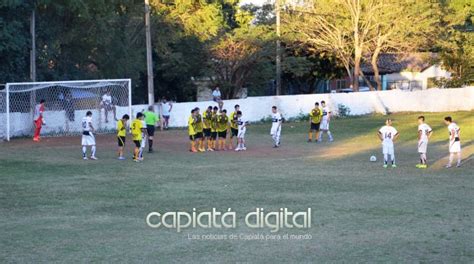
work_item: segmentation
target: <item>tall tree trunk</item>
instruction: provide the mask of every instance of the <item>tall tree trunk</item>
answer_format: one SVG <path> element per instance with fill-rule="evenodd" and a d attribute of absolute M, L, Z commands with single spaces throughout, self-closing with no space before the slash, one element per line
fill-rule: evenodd
<path fill-rule="evenodd" d="M 367 79 L 362 70 L 361 69 L 360 74 L 363 78 L 366 83 L 369 87 L 371 91 L 374 91 L 375 89 L 371 82 L 369 82 L 371 81 Z"/>
<path fill-rule="evenodd" d="M 380 53 L 380 49 L 378 46 L 374 51 L 373 55 L 372 53 L 371 61 L 372 69 L 373 67 L 375 81 L 377 85 L 377 90 L 382 90 L 382 85 L 379 71 L 378 64 L 378 58 Z"/>
<path fill-rule="evenodd" d="M 361 54 L 361 50 L 358 48 L 356 48 L 355 52 L 354 61 L 354 65 L 353 84 L 353 91 L 355 92 L 359 91 L 359 84 L 360 68 Z"/>

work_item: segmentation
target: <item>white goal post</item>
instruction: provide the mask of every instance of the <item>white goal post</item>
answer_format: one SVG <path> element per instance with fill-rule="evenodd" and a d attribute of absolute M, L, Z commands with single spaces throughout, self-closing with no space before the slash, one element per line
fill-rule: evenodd
<path fill-rule="evenodd" d="M 8 141 L 13 137 L 29 137 L 33 135 L 35 128 L 34 120 L 35 108 L 41 100 L 45 100 L 43 113 L 44 123 L 41 130 L 41 136 L 61 136 L 76 135 L 82 133 L 82 119 L 88 110 L 93 113 L 93 122 L 97 133 L 104 133 L 114 131 L 116 127 L 116 119 L 120 119 L 125 114 L 132 115 L 131 98 L 131 79 L 111 79 L 109 80 L 89 80 L 67 81 L 37 82 L 7 83 L 4 90 L 0 90 L 0 137 Z"/>

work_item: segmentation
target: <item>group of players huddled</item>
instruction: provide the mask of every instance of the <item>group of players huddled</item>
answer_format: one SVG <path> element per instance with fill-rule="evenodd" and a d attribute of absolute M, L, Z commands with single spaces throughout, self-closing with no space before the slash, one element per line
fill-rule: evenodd
<path fill-rule="evenodd" d="M 235 151 L 246 151 L 245 140 L 246 126 L 247 128 L 248 123 L 244 118 L 239 105 L 234 105 L 234 111 L 228 117 L 226 109 L 220 109 L 216 106 L 209 106 L 202 114 L 199 108 L 197 107 L 191 110 L 191 114 L 188 119 L 188 131 L 190 143 L 190 152 L 221 151 L 230 150 L 234 150 L 234 138 L 237 138 Z M 228 132 L 230 132 L 230 136 L 228 138 Z"/>
<path fill-rule="evenodd" d="M 245 138 L 248 122 L 244 117 L 239 105 L 234 105 L 234 110 L 228 117 L 226 109 L 222 109 L 223 103 L 218 106 L 209 106 L 202 114 L 198 107 L 191 110 L 191 114 L 188 119 L 188 131 L 190 143 L 189 152 L 222 151 L 229 150 L 246 151 Z M 153 139 L 155 127 L 159 120 L 153 106 L 149 106 L 148 111 L 139 112 L 131 123 L 130 128 L 132 139 L 134 143 L 133 160 L 139 162 L 143 160 L 143 152 L 148 141 L 148 151 L 153 153 Z M 316 142 L 321 142 L 325 132 L 332 143 L 333 138 L 329 128 L 331 117 L 331 112 L 325 101 L 317 102 L 309 114 L 309 121 L 310 125 L 308 142 L 313 142 L 313 133 Z M 377 133 L 378 137 L 382 143 L 382 150 L 384 158 L 384 167 L 388 168 L 389 158 L 392 167 L 396 167 L 395 160 L 394 141 L 399 137 L 399 133 L 392 125 L 391 118 L 385 120 L 385 124 Z M 449 160 L 446 167 L 451 168 L 455 155 L 457 158 L 457 167 L 461 166 L 461 155 L 460 128 L 449 115 L 443 119 L 449 131 Z M 90 146 L 91 150 L 90 159 L 96 160 L 96 143 L 93 133 L 95 129 L 92 123 L 92 111 L 87 111 L 86 115 L 82 120 L 82 149 L 83 159 L 88 160 L 87 147 Z M 418 152 L 420 156 L 420 163 L 415 166 L 419 168 L 427 168 L 427 155 L 428 143 L 432 133 L 432 129 L 425 121 L 425 116 L 418 116 Z M 271 115 L 272 124 L 270 134 L 273 140 L 273 147 L 277 149 L 280 145 L 280 140 L 283 118 L 277 107 L 273 105 Z M 117 122 L 118 159 L 123 160 L 126 137 L 130 116 L 126 114 Z M 45 100 L 41 101 L 35 108 L 34 126 L 35 125 L 34 141 L 39 141 L 41 128 L 44 123 L 43 115 Z"/>

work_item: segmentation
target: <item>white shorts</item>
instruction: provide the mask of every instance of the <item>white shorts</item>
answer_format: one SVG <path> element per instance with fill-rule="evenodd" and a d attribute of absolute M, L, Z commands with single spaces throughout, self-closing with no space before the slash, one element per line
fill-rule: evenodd
<path fill-rule="evenodd" d="M 241 138 L 241 139 L 245 138 L 246 130 L 247 129 L 242 129 L 238 131 L 238 133 L 237 138 Z"/>
<path fill-rule="evenodd" d="M 92 132 L 88 132 L 90 133 L 87 135 L 83 134 L 82 137 L 82 146 L 89 146 L 96 145 L 95 137 L 94 136 Z"/>
<path fill-rule="evenodd" d="M 272 125 L 270 133 L 273 137 L 273 135 L 279 136 L 281 133 L 281 125 L 278 125 L 278 123 L 274 123 L 276 124 Z"/>
<path fill-rule="evenodd" d="M 424 141 L 419 141 L 418 144 L 418 153 L 427 153 L 427 151 L 428 141 L 426 141 L 422 140 Z"/>
<path fill-rule="evenodd" d="M 320 130 L 329 130 L 329 122 L 326 118 L 326 121 L 324 118 L 321 122 L 320 126 Z"/>
<path fill-rule="evenodd" d="M 383 154 L 387 154 L 393 156 L 394 154 L 394 147 L 393 143 L 389 144 L 391 143 L 382 143 L 383 149 Z"/>
<path fill-rule="evenodd" d="M 449 142 L 449 152 L 452 153 L 456 153 L 461 152 L 461 146 L 460 141 L 456 141 L 452 142 Z"/>

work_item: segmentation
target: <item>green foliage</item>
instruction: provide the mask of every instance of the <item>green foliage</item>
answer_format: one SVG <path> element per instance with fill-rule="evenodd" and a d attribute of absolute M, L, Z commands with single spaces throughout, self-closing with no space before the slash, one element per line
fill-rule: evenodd
<path fill-rule="evenodd" d="M 350 116 L 350 108 L 343 104 L 339 104 L 337 105 L 338 109 L 338 113 L 337 117 L 344 118 Z"/>

